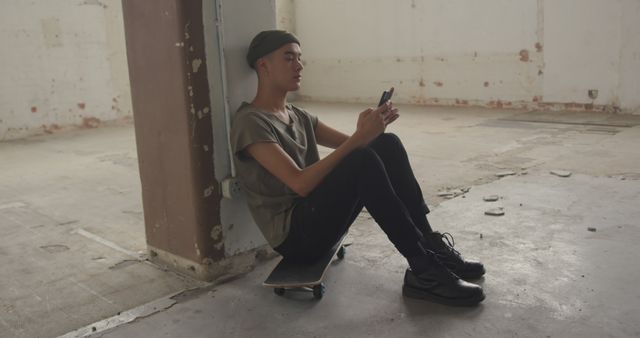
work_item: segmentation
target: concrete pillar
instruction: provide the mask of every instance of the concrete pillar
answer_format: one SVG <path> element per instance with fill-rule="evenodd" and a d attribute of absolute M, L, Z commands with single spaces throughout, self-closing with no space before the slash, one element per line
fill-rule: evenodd
<path fill-rule="evenodd" d="M 148 249 L 152 260 L 202 280 L 214 280 L 244 272 L 254 264 L 256 258 L 269 251 L 247 212 L 243 198 L 229 200 L 222 197 L 220 182 L 231 175 L 227 138 L 228 110 L 236 107 L 241 100 L 250 100 L 255 92 L 255 80 L 248 67 L 243 67 L 236 56 L 245 53 L 251 37 L 259 30 L 275 27 L 275 1 L 248 0 L 224 2 L 220 0 L 123 0 L 123 13 L 136 137 Z M 229 38 L 224 40 L 222 9 L 226 3 L 229 14 Z M 230 54 L 235 56 L 228 62 L 223 61 Z M 235 46 L 225 50 L 225 46 Z"/>
<path fill-rule="evenodd" d="M 210 233 L 214 225 L 219 224 L 220 212 L 220 200 L 219 187 L 214 177 L 212 152 L 213 140 L 210 114 L 197 115 L 210 107 L 208 82 L 205 61 L 197 67 L 197 59 L 204 60 L 204 47 L 201 1 L 154 0 L 150 1 L 123 0 L 123 9 L 131 88 L 147 241 L 151 257 L 202 279 L 212 279 L 209 266 L 224 257 L 221 237 L 213 238 Z"/>

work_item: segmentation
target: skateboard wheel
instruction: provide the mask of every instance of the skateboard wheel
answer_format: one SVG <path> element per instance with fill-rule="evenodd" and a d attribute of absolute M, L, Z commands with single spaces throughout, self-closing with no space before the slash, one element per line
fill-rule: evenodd
<path fill-rule="evenodd" d="M 283 296 L 285 293 L 285 289 L 283 288 L 275 288 L 274 291 L 275 294 L 279 296 Z"/>
<path fill-rule="evenodd" d="M 313 294 L 315 299 L 322 299 L 326 289 L 324 285 L 322 284 L 318 284 L 313 287 Z"/>
<path fill-rule="evenodd" d="M 337 257 L 340 259 L 344 259 L 346 252 L 346 248 L 343 246 L 341 246 L 337 253 Z"/>

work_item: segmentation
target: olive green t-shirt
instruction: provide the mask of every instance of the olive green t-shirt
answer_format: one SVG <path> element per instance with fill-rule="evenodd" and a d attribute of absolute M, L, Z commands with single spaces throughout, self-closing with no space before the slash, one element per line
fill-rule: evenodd
<path fill-rule="evenodd" d="M 319 160 L 315 131 L 318 122 L 318 118 L 295 106 L 288 104 L 287 108 L 290 118 L 290 124 L 286 124 L 271 113 L 261 111 L 257 108 L 248 103 L 244 102 L 235 114 L 232 121 L 230 140 L 238 178 L 246 195 L 249 208 L 254 219 L 269 244 L 275 248 L 283 242 L 287 235 L 290 227 L 291 213 L 299 196 L 281 181 L 266 170 L 254 159 L 243 150 L 251 144 L 263 142 L 277 143 L 293 160 L 301 169 L 313 164 Z"/>

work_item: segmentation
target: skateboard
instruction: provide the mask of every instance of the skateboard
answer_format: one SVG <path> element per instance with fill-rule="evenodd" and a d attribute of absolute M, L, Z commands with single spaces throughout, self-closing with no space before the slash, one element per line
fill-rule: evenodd
<path fill-rule="evenodd" d="M 273 288 L 276 295 L 283 296 L 286 291 L 295 291 L 312 292 L 315 299 L 321 299 L 325 292 L 326 288 L 323 283 L 324 275 L 335 254 L 339 260 L 344 258 L 347 245 L 343 245 L 343 236 L 326 254 L 313 263 L 306 264 L 293 262 L 283 259 L 279 262 L 264 282 L 262 286 Z"/>

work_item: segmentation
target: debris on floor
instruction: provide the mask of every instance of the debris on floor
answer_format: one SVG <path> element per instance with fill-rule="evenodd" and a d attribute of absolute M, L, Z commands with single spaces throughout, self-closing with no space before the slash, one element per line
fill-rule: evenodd
<path fill-rule="evenodd" d="M 442 197 L 448 199 L 454 198 L 458 196 L 463 195 L 470 191 L 471 187 L 463 187 L 461 188 L 446 188 L 446 190 L 439 192 L 438 192 L 437 196 Z"/>
<path fill-rule="evenodd" d="M 504 177 L 514 175 L 516 175 L 516 172 L 512 171 L 502 171 L 504 172 L 499 172 L 495 174 L 498 177 Z"/>
<path fill-rule="evenodd" d="M 503 207 L 499 207 L 497 208 L 493 208 L 486 211 L 485 210 L 485 215 L 494 216 L 501 216 L 505 214 L 504 209 Z"/>
<path fill-rule="evenodd" d="M 592 232 L 596 232 L 598 230 L 594 227 L 588 227 L 588 229 L 587 227 L 588 231 Z"/>
<path fill-rule="evenodd" d="M 51 245 L 47 245 L 39 247 L 49 253 L 58 253 L 69 250 L 69 247 L 65 245 L 58 244 L 55 244 Z"/>
<path fill-rule="evenodd" d="M 440 192 L 436 195 L 439 197 L 448 198 L 452 198 L 454 197 L 454 193 L 449 191 L 442 191 L 444 192 Z"/>
<path fill-rule="evenodd" d="M 572 175 L 572 172 L 568 171 L 560 170 L 553 170 L 549 172 L 552 174 L 561 177 L 568 177 Z"/>
<path fill-rule="evenodd" d="M 494 202 L 499 200 L 500 196 L 496 195 L 491 195 L 487 196 L 484 196 L 483 199 L 486 202 Z"/>

